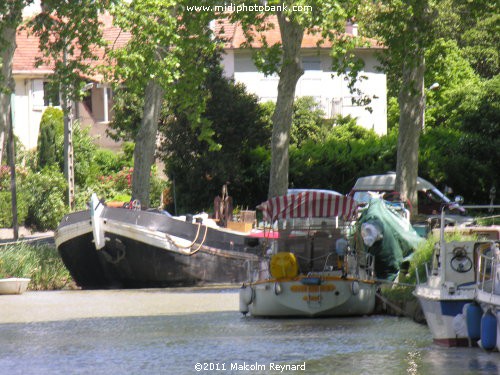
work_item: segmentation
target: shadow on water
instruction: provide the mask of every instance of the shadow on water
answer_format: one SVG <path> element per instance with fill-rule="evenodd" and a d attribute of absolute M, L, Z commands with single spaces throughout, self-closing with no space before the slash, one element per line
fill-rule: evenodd
<path fill-rule="evenodd" d="M 431 337 L 426 326 L 419 325 L 408 319 L 383 316 L 373 316 L 361 318 L 303 319 L 260 319 L 244 317 L 235 312 L 223 312 L 167 316 L 87 319 L 27 324 L 0 324 L 0 373 L 5 374 L 252 374 L 281 373 L 272 364 L 305 365 L 305 370 L 283 371 L 283 374 L 461 374 L 498 374 L 499 353 L 487 353 L 475 348 L 450 349 L 437 347 L 431 343 Z M 202 364 L 202 371 L 196 372 L 196 363 Z"/>

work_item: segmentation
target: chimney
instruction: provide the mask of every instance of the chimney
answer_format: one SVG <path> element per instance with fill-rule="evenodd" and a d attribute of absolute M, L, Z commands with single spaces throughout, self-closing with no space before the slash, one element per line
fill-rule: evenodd
<path fill-rule="evenodd" d="M 351 34 L 353 36 L 358 36 L 358 24 L 349 20 L 346 24 L 345 31 L 347 34 Z"/>

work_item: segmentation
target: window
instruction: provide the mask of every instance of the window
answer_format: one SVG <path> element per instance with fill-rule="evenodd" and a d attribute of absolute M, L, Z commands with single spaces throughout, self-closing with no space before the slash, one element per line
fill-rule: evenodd
<path fill-rule="evenodd" d="M 306 57 L 302 57 L 302 63 L 304 71 L 320 71 L 321 69 L 321 64 L 320 57 L 318 56 L 310 56 Z"/>

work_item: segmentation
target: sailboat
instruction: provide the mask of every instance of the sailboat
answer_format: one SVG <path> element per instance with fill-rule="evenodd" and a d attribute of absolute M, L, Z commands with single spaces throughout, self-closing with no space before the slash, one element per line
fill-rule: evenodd
<path fill-rule="evenodd" d="M 272 198 L 258 206 L 273 233 L 270 238 L 266 255 L 253 271 L 249 282 L 244 283 L 240 291 L 240 312 L 257 317 L 289 317 L 358 316 L 372 313 L 374 309 L 377 285 L 374 275 L 374 257 L 363 251 L 363 246 L 358 246 L 351 235 L 351 224 L 356 215 L 356 202 L 350 198 L 334 192 L 309 190 Z"/>

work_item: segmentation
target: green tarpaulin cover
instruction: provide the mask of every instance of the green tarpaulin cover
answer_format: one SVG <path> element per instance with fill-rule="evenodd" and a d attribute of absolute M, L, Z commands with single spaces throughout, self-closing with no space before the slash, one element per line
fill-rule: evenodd
<path fill-rule="evenodd" d="M 356 224 L 356 235 L 358 244 L 362 243 L 366 251 L 375 256 L 375 272 L 377 278 L 382 279 L 393 280 L 397 275 L 400 269 L 402 262 L 410 258 L 414 251 L 424 239 L 418 235 L 412 227 L 410 222 L 403 217 L 387 202 L 381 199 L 372 199 L 367 206 L 362 212 Z M 365 241 L 360 240 L 365 236 Z M 364 236 L 360 235 L 363 231 Z"/>

